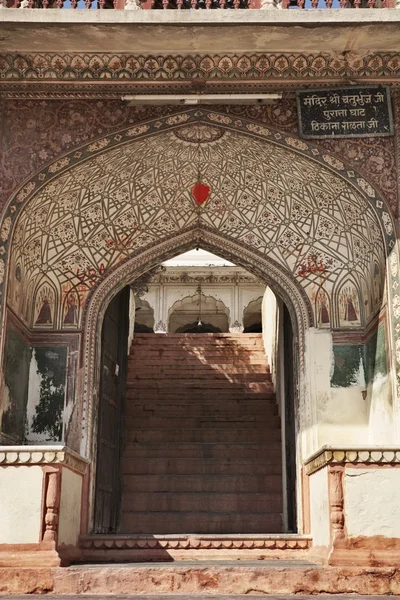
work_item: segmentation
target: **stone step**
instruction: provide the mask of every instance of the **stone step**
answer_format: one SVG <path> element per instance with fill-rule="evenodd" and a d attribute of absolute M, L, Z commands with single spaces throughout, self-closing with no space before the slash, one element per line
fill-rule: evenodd
<path fill-rule="evenodd" d="M 271 381 L 271 375 L 263 365 L 249 365 L 245 366 L 232 364 L 207 364 L 201 363 L 188 365 L 184 362 L 173 365 L 163 364 L 155 365 L 150 362 L 149 363 L 133 364 L 129 366 L 129 375 L 131 379 L 137 377 L 138 375 L 145 374 L 152 376 L 166 376 L 170 375 L 171 377 L 191 375 L 195 378 L 208 374 L 212 378 L 217 373 L 233 375 L 237 374 L 242 375 L 263 374 L 267 381 Z"/>
<path fill-rule="evenodd" d="M 15 599 L 28 600 L 37 594 L 45 595 L 50 600 L 60 600 L 60 596 L 72 600 L 113 600 L 205 600 L 248 600 L 252 596 L 262 596 L 267 600 L 393 600 L 400 594 L 399 579 L 393 568 L 354 565 L 350 568 L 316 564 L 303 548 L 311 543 L 305 536 L 277 535 L 208 536 L 204 535 L 161 536 L 151 534 L 147 536 L 114 535 L 88 536 L 81 539 L 82 557 L 83 564 L 73 565 L 67 568 L 26 568 L 14 567 L 0 569 L 0 586 L 3 594 Z"/>
<path fill-rule="evenodd" d="M 230 382 L 268 382 L 266 373 L 227 373 L 215 371 L 211 373 L 207 372 L 197 372 L 197 370 L 191 370 L 187 371 L 175 370 L 168 372 L 161 371 L 157 369 L 151 372 L 138 372 L 134 373 L 128 372 L 127 382 L 132 383 L 137 380 L 144 380 L 142 381 L 152 380 L 156 377 L 159 380 L 173 382 L 178 386 L 180 381 L 187 380 L 191 382 L 204 381 L 212 383 L 213 381 L 220 380 Z"/>
<path fill-rule="evenodd" d="M 281 460 L 281 445 L 279 442 L 261 443 L 249 443 L 231 444 L 195 442 L 189 443 L 127 443 L 125 446 L 124 456 L 123 460 L 138 458 L 181 458 L 179 457 L 202 459 L 202 458 L 221 459 L 227 459 L 233 461 L 237 459 L 247 459 L 258 458 L 261 462 L 266 456 L 270 460 L 275 459 L 277 462 Z"/>
<path fill-rule="evenodd" d="M 164 403 L 144 401 L 140 402 L 134 401 L 127 401 L 125 407 L 125 415 L 128 417 L 146 417 L 150 411 L 155 416 L 187 417 L 221 415 L 232 416 L 242 416 L 243 414 L 255 416 L 275 416 L 279 413 L 277 405 L 272 403 L 266 404 L 244 402 L 236 403 L 230 401 L 210 403 L 206 404 L 193 402 L 194 403 Z"/>
<path fill-rule="evenodd" d="M 152 417 L 128 417 L 126 420 L 126 428 L 139 429 L 204 429 L 251 429 L 255 429 L 261 431 L 265 431 L 266 435 L 268 430 L 280 430 L 281 424 L 279 417 L 271 417 L 268 419 L 243 415 L 239 417 L 177 417 L 166 418 L 156 416 Z"/>
<path fill-rule="evenodd" d="M 122 513 L 121 518 L 120 533 L 153 534 L 163 531 L 167 534 L 180 533 L 206 533 L 212 531 L 216 534 L 228 533 L 233 530 L 237 533 L 278 533 L 282 531 L 282 518 L 281 514 L 246 513 L 242 514 L 234 513 L 195 513 L 191 512 L 185 513 L 180 511 L 176 513 L 166 512 L 153 513 L 149 516 L 146 512 L 130 512 Z"/>
<path fill-rule="evenodd" d="M 250 511 L 254 513 L 282 513 L 282 493 L 232 493 L 188 492 L 128 492 L 124 491 L 121 509 L 122 513 L 152 512 L 192 512 L 197 513 L 201 512 L 224 513 L 230 512 L 243 513 Z M 147 520 L 151 519 L 152 514 L 148 514 Z"/>
<path fill-rule="evenodd" d="M 137 364 L 141 365 L 152 364 L 150 365 L 172 366 L 181 365 L 184 358 L 184 366 L 204 364 L 206 366 L 210 364 L 215 364 L 221 367 L 225 365 L 229 366 L 233 365 L 245 368 L 249 366 L 256 365 L 264 366 L 268 372 L 269 368 L 269 362 L 267 356 L 253 356 L 253 352 L 250 356 L 235 356 L 234 354 L 226 355 L 206 355 L 208 356 L 188 354 L 186 352 L 170 354 L 167 356 L 157 353 L 139 352 L 136 354 L 128 356 L 128 363 L 130 367 Z"/>
<path fill-rule="evenodd" d="M 281 437 L 281 429 L 261 429 L 257 430 L 251 429 L 201 429 L 197 428 L 191 429 L 185 429 L 161 428 L 159 429 L 147 429 L 143 430 L 135 429 L 127 430 L 125 436 L 126 443 L 134 442 L 145 443 L 162 443 L 175 442 L 179 443 L 190 442 L 230 443 L 235 442 L 265 442 L 280 441 Z"/>
<path fill-rule="evenodd" d="M 186 428 L 190 429 L 207 427 L 205 428 L 250 428 L 266 430 L 268 428 L 275 429 L 280 429 L 280 418 L 277 416 L 270 417 L 246 415 L 232 416 L 202 416 L 192 417 L 188 416 L 182 417 L 165 415 L 165 417 L 156 415 L 145 417 L 126 417 L 126 427 L 138 429 L 175 428 Z"/>
<path fill-rule="evenodd" d="M 126 395 L 128 403 L 138 401 L 145 402 L 157 402 L 168 405 L 169 404 L 217 404 L 232 403 L 246 408 L 252 406 L 268 404 L 276 404 L 276 393 L 267 394 L 243 390 L 233 390 L 220 388 L 217 396 L 205 388 L 198 390 L 179 389 L 166 391 L 145 388 L 141 388 L 127 390 Z"/>
<path fill-rule="evenodd" d="M 125 475 L 124 480 L 124 493 L 128 493 L 137 491 L 146 492 L 224 492 L 236 493 L 240 492 L 255 493 L 281 493 L 282 489 L 282 480 L 281 475 L 256 476 L 254 475 L 219 475 L 200 476 L 188 475 L 184 476 L 180 475 Z"/>
<path fill-rule="evenodd" d="M 282 470 L 281 456 L 273 455 L 256 461 L 253 459 L 237 459 L 230 461 L 229 459 L 164 458 L 136 458 L 123 458 L 122 463 L 122 471 L 124 475 L 128 474 L 177 475 L 193 475 L 197 474 L 206 475 L 233 475 L 235 476 L 243 474 L 248 475 L 271 475 L 281 474 Z"/>
<path fill-rule="evenodd" d="M 190 380 L 188 379 L 180 380 L 178 389 L 176 380 L 172 381 L 164 380 L 160 382 L 156 379 L 142 380 L 138 379 L 127 382 L 127 389 L 137 389 L 141 388 L 148 389 L 154 388 L 160 390 L 175 390 L 179 389 L 184 390 L 208 390 L 211 394 L 221 389 L 226 391 L 227 389 L 231 390 L 251 391 L 269 393 L 273 393 L 273 386 L 268 382 L 256 382 L 252 381 L 246 382 L 229 382 L 226 378 L 221 380 L 217 379 L 212 381 L 202 380 Z"/>
<path fill-rule="evenodd" d="M 221 363 L 225 362 L 238 361 L 247 364 L 251 364 L 251 361 L 264 361 L 268 359 L 263 351 L 242 351 L 227 349 L 221 351 L 207 350 L 207 349 L 195 351 L 188 348 L 164 350 L 156 348 L 152 350 L 148 349 L 138 349 L 128 355 L 128 359 L 129 363 L 137 361 L 158 360 L 167 361 L 174 360 L 185 361 Z"/>

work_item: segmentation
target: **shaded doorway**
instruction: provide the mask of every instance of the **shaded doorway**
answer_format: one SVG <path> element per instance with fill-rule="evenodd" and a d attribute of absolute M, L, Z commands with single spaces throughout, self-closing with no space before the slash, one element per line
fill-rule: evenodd
<path fill-rule="evenodd" d="M 124 405 L 126 389 L 127 353 L 129 326 L 129 306 L 130 292 L 129 288 L 125 288 L 111 301 L 106 311 L 102 327 L 101 342 L 101 364 L 99 388 L 99 404 L 97 461 L 94 522 L 94 533 L 111 533 L 116 531 L 119 525 L 121 492 L 121 473 L 120 469 L 122 444 Z"/>
<path fill-rule="evenodd" d="M 269 337 L 260 332 L 242 333 L 234 322 L 231 332 L 207 331 L 208 321 L 198 318 L 177 329 L 175 333 L 149 334 L 137 331 L 137 317 L 127 328 L 135 328 L 128 361 L 126 391 L 120 404 L 120 425 L 124 440 L 118 453 L 114 443 L 113 456 L 121 459 L 113 474 L 119 473 L 120 478 L 109 501 L 113 516 L 106 525 L 96 525 L 96 532 L 130 534 L 269 534 L 295 530 L 295 523 L 284 503 L 284 498 L 292 502 L 291 491 L 282 489 L 296 469 L 286 473 L 286 462 L 295 459 L 286 447 L 289 434 L 281 435 L 290 412 L 286 410 L 286 390 L 282 385 L 277 397 L 275 383 L 281 377 L 280 364 L 293 364 L 286 360 L 278 361 L 276 355 L 284 352 L 277 330 Z M 252 291 L 254 302 L 243 301 L 243 308 L 251 304 L 253 325 L 257 319 L 265 322 L 257 313 L 262 303 L 270 313 L 275 295 L 269 291 L 266 303 Z M 150 301 L 151 288 L 146 307 L 155 322 L 158 307 Z M 100 443 L 98 469 L 102 470 L 100 450 L 105 444 Z M 225 315 L 230 314 L 231 306 L 226 306 Z M 181 288 L 182 297 L 190 299 Z M 131 305 L 129 315 L 136 314 Z M 162 275 L 168 282 L 168 272 Z M 290 513 L 295 515 L 294 503 Z M 186 275 L 190 285 L 190 271 Z M 210 284 L 215 285 L 214 274 Z M 121 334 L 119 340 L 128 338 Z"/>

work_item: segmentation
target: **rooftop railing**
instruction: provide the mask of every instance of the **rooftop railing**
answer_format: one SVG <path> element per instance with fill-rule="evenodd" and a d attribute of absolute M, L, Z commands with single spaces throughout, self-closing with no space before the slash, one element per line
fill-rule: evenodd
<path fill-rule="evenodd" d="M 396 8 L 396 0 L 0 0 L 0 8 L 45 9 L 77 9 L 96 10 L 101 9 L 136 10 L 168 10 L 173 9 L 178 10 L 217 9 L 222 10 L 231 9 L 235 10 L 242 9 L 304 9 L 308 10 L 317 9 L 361 9 Z"/>

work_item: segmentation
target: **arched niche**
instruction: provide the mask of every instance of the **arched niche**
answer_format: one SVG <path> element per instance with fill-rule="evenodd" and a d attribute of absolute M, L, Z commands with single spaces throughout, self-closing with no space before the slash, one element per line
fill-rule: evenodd
<path fill-rule="evenodd" d="M 193 295 L 184 297 L 183 299 L 176 301 L 168 311 L 168 333 L 177 333 L 184 332 L 187 327 L 194 328 L 199 318 L 205 324 L 209 325 L 217 331 L 224 333 L 229 332 L 229 320 L 230 310 L 222 301 L 217 299 L 210 295 L 206 295 L 203 293 L 198 293 Z"/>
<path fill-rule="evenodd" d="M 135 312 L 134 333 L 153 333 L 155 324 L 154 313 L 154 309 L 149 302 L 135 295 Z"/>
<path fill-rule="evenodd" d="M 243 324 L 244 332 L 248 331 L 249 332 L 262 331 L 262 302 L 264 298 L 260 297 L 254 300 L 253 300 L 244 308 L 243 313 Z"/>

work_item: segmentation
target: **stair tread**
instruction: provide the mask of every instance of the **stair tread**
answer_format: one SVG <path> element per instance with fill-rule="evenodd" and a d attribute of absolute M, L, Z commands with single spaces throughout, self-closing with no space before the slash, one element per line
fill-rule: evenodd
<path fill-rule="evenodd" d="M 175 533 L 191 531 L 201 533 L 253 533 L 264 529 L 274 533 L 282 532 L 282 450 L 279 414 L 267 359 L 261 334 L 135 334 L 129 356 L 127 381 L 125 426 L 126 436 L 122 463 L 123 483 L 121 532 L 152 533 Z"/>

